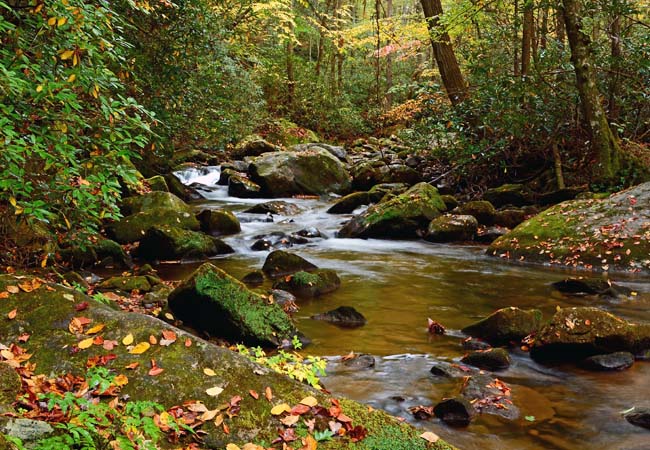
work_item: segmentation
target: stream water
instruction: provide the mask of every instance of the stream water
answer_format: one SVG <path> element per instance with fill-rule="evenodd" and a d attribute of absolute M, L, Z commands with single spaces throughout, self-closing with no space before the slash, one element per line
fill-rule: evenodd
<path fill-rule="evenodd" d="M 541 309 L 548 319 L 558 306 L 596 305 L 633 321 L 650 321 L 650 278 L 623 276 L 612 279 L 638 292 L 638 296 L 622 300 L 608 300 L 589 297 L 564 297 L 551 289 L 550 284 L 565 277 L 569 273 L 541 266 L 535 267 L 512 264 L 484 255 L 484 246 L 437 245 L 422 241 L 403 241 L 344 239 L 335 238 L 335 233 L 350 216 L 326 214 L 326 210 L 334 200 L 282 199 L 300 206 L 304 212 L 292 217 L 275 216 L 273 222 L 263 222 L 263 216 L 243 213 L 243 209 L 266 200 L 232 198 L 227 195 L 227 189 L 216 185 L 219 168 L 186 169 L 177 174 L 185 184 L 199 183 L 207 199 L 195 203 L 198 208 L 224 208 L 233 211 L 242 223 L 242 232 L 223 239 L 236 250 L 235 254 L 212 260 L 215 264 L 238 278 L 260 267 L 269 252 L 249 250 L 256 236 L 277 231 L 288 233 L 314 226 L 329 237 L 293 247 L 294 251 L 320 267 L 335 269 L 343 281 L 339 291 L 308 301 L 301 301 L 295 317 L 299 329 L 313 341 L 305 352 L 333 359 L 323 384 L 335 395 L 343 395 L 400 416 L 422 428 L 432 431 L 462 449 L 650 449 L 650 435 L 647 430 L 629 425 L 619 412 L 634 406 L 650 406 L 650 363 L 638 362 L 628 371 L 612 373 L 587 372 L 572 366 L 544 366 L 531 361 L 526 353 L 515 351 L 511 368 L 498 373 L 498 378 L 512 386 L 513 402 L 521 409 L 521 419 L 511 421 L 483 414 L 466 429 L 449 428 L 437 420 L 415 421 L 407 409 L 413 405 L 435 405 L 443 396 L 450 396 L 451 384 L 437 382 L 429 372 L 433 359 L 456 361 L 464 354 L 459 329 L 499 308 L 510 306 Z M 352 306 L 366 316 L 368 323 L 359 329 L 345 329 L 310 319 L 311 315 L 333 309 L 342 305 Z M 376 360 L 375 368 L 358 371 L 338 370 L 337 358 L 350 352 L 372 354 Z M 197 267 L 198 263 L 159 265 L 159 273 L 169 279 L 181 279 Z M 450 332 L 444 336 L 431 336 L 426 332 L 427 316 L 443 324 Z"/>

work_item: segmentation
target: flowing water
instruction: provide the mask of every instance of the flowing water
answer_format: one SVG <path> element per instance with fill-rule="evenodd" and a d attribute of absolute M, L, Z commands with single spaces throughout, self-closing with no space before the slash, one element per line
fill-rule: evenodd
<path fill-rule="evenodd" d="M 497 376 L 512 387 L 513 402 L 521 409 L 521 419 L 512 421 L 483 414 L 466 429 L 449 428 L 437 420 L 415 421 L 407 410 L 410 406 L 436 404 L 442 397 L 452 395 L 453 383 L 439 383 L 429 372 L 433 359 L 457 361 L 463 354 L 459 329 L 501 307 L 540 308 L 548 319 L 558 306 L 597 306 L 634 321 L 650 321 L 650 278 L 622 276 L 613 280 L 637 291 L 637 296 L 621 300 L 609 300 L 590 297 L 565 297 L 551 290 L 550 284 L 567 276 L 567 272 L 540 266 L 535 267 L 512 264 L 484 255 L 485 247 L 433 244 L 422 241 L 405 241 L 342 239 L 335 238 L 335 232 L 350 215 L 330 215 L 325 212 L 333 200 L 281 199 L 299 205 L 304 212 L 292 217 L 275 216 L 274 222 L 263 222 L 263 216 L 243 213 L 244 209 L 265 200 L 228 197 L 226 188 L 218 186 L 219 168 L 187 169 L 177 174 L 185 184 L 200 183 L 207 199 L 196 203 L 197 208 L 224 208 L 234 211 L 242 223 L 242 233 L 223 239 L 236 250 L 236 254 L 212 260 L 217 265 L 238 278 L 261 266 L 268 253 L 249 250 L 256 236 L 277 231 L 288 233 L 314 226 L 328 236 L 291 249 L 320 267 L 335 269 L 343 280 L 339 291 L 312 300 L 301 301 L 295 317 L 299 329 L 313 341 L 306 353 L 333 359 L 324 384 L 334 395 L 343 395 L 400 416 L 464 449 L 650 449 L 650 433 L 628 424 L 619 412 L 634 406 L 650 406 L 650 362 L 637 362 L 630 370 L 614 373 L 593 373 L 570 366 L 544 366 L 531 361 L 526 353 L 514 351 L 512 366 Z M 344 329 L 309 318 L 314 314 L 330 310 L 342 305 L 353 306 L 369 319 L 365 327 Z M 374 368 L 358 371 L 338 370 L 337 359 L 350 352 L 373 354 L 377 360 Z M 198 262 L 179 265 L 160 265 L 159 272 L 169 279 L 181 279 L 198 266 Z M 449 335 L 429 336 L 426 328 L 428 316 L 445 325 Z"/>

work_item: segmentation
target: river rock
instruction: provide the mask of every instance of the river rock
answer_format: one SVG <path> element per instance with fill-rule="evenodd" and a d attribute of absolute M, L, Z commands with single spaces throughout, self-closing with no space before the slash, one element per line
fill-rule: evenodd
<path fill-rule="evenodd" d="M 512 342 L 518 342 L 525 337 L 539 329 L 541 325 L 542 315 L 541 311 L 536 309 L 530 310 L 524 310 L 514 307 L 508 307 L 496 311 L 487 317 L 462 329 L 463 333 L 482 339 L 493 345 L 506 345 Z"/>
<path fill-rule="evenodd" d="M 107 234 L 120 244 L 125 244 L 135 242 L 141 240 L 148 229 L 154 226 L 163 227 L 175 227 L 187 230 L 198 231 L 200 228 L 200 223 L 192 213 L 184 211 L 178 211 L 168 208 L 153 208 L 148 210 L 133 214 L 111 224 L 106 228 Z"/>
<path fill-rule="evenodd" d="M 215 236 L 227 235 L 239 233 L 241 230 L 241 226 L 238 219 L 232 212 L 221 209 L 216 210 L 212 209 L 206 209 L 195 215 L 201 224 L 201 230 L 206 233 Z"/>
<path fill-rule="evenodd" d="M 486 244 L 490 244 L 500 237 L 506 235 L 509 229 L 498 226 L 491 226 L 489 227 L 480 227 L 475 237 L 475 241 Z"/>
<path fill-rule="evenodd" d="M 446 206 L 448 211 L 450 211 L 459 206 L 459 202 L 458 201 L 454 196 L 449 194 L 444 194 L 446 195 L 441 195 L 441 197 Z"/>
<path fill-rule="evenodd" d="M 450 426 L 465 427 L 469 425 L 475 415 L 475 410 L 471 403 L 466 399 L 462 397 L 456 397 L 454 398 L 446 399 L 437 404 L 434 408 L 434 415 Z"/>
<path fill-rule="evenodd" d="M 417 238 L 419 230 L 426 228 L 430 221 L 440 215 L 442 211 L 446 208 L 436 188 L 426 183 L 419 183 L 405 192 L 390 200 L 379 203 L 370 207 L 363 213 L 353 218 L 342 227 L 338 234 L 341 238 Z"/>
<path fill-rule="evenodd" d="M 478 222 L 476 218 L 470 215 L 445 215 L 433 219 L 429 224 L 427 232 L 423 239 L 433 242 L 469 241 L 473 239 L 478 229 Z"/>
<path fill-rule="evenodd" d="M 256 251 L 263 251 L 272 250 L 273 248 L 273 243 L 271 240 L 264 238 L 260 238 L 255 241 L 251 246 L 251 250 Z"/>
<path fill-rule="evenodd" d="M 634 407 L 632 411 L 626 412 L 623 417 L 630 423 L 636 426 L 645 428 L 650 429 L 650 408 L 644 407 L 638 408 Z"/>
<path fill-rule="evenodd" d="M 511 229 L 514 228 L 521 223 L 526 219 L 526 214 L 523 209 L 515 208 L 505 208 L 507 209 L 497 210 L 494 221 L 496 225 L 497 225 Z"/>
<path fill-rule="evenodd" d="M 342 146 L 336 146 L 328 144 L 322 143 L 304 143 L 302 144 L 297 144 L 290 147 L 290 150 L 296 152 L 301 152 L 306 151 L 317 148 L 323 149 L 327 151 L 342 162 L 347 162 L 347 153 Z"/>
<path fill-rule="evenodd" d="M 311 318 L 315 320 L 320 320 L 332 323 L 344 327 L 358 327 L 366 324 L 367 321 L 365 317 L 354 308 L 347 306 L 342 306 L 324 313 L 313 315 Z"/>
<path fill-rule="evenodd" d="M 307 298 L 315 297 L 332 292 L 340 287 L 340 279 L 334 270 L 328 269 L 317 269 L 309 272 L 299 271 L 280 280 L 273 285 L 273 289 L 278 289 L 285 290 L 290 292 L 298 297 Z"/>
<path fill-rule="evenodd" d="M 488 189 L 483 196 L 483 199 L 489 202 L 497 208 L 507 205 L 518 206 L 523 206 L 532 203 L 532 193 L 522 184 L 505 184 L 496 188 Z"/>
<path fill-rule="evenodd" d="M 488 254 L 519 260 L 522 256 L 525 261 L 546 263 L 590 269 L 608 271 L 617 270 L 621 271 L 644 272 L 650 271 L 650 233 L 646 233 L 647 224 L 650 220 L 650 183 L 645 183 L 612 195 L 605 199 L 593 199 L 568 201 L 554 206 L 524 222 L 507 234 L 494 242 L 488 249 Z"/>
<path fill-rule="evenodd" d="M 556 312 L 551 321 L 538 332 L 531 350 L 531 357 L 537 361 L 558 360 L 567 360 L 577 362 L 589 356 L 623 351 L 635 353 L 650 348 L 650 324 L 638 325 L 632 324 L 610 313 L 594 307 L 575 307 L 571 308 L 563 308 Z"/>
<path fill-rule="evenodd" d="M 368 192 L 370 198 L 369 198 L 372 203 L 377 203 L 383 200 L 388 194 L 395 196 L 403 193 L 409 189 L 410 185 L 405 183 L 379 183 L 381 184 L 374 185 Z"/>
<path fill-rule="evenodd" d="M 263 284 L 265 279 L 264 274 L 261 270 L 256 270 L 249 273 L 240 280 L 247 285 L 257 286 Z"/>
<path fill-rule="evenodd" d="M 169 187 L 168 189 L 167 183 L 164 177 L 160 175 L 156 175 L 152 177 L 145 180 L 151 190 L 152 191 L 156 191 L 169 192 Z"/>
<path fill-rule="evenodd" d="M 350 177 L 344 165 L 327 151 L 321 148 L 314 148 L 301 152 L 279 152 L 266 154 L 254 159 L 250 164 L 249 171 L 252 180 L 259 185 L 264 196 L 273 197 L 289 196 L 298 194 L 319 195 L 331 192 L 339 194 L 345 194 L 350 190 L 351 182 Z"/>
<path fill-rule="evenodd" d="M 369 192 L 355 192 L 338 199 L 327 211 L 328 214 L 347 214 L 352 213 L 356 209 L 364 205 L 369 205 L 371 202 Z"/>
<path fill-rule="evenodd" d="M 194 328 L 233 342 L 243 342 L 248 345 L 279 346 L 285 339 L 290 341 L 298 332 L 288 316 L 278 305 L 268 303 L 265 298 L 247 289 L 245 285 L 210 263 L 205 263 L 169 295 L 169 306 L 175 316 Z"/>
<path fill-rule="evenodd" d="M 161 227 L 155 226 L 148 229 L 141 241 L 137 251 L 139 256 L 148 260 L 168 260 L 202 258 L 222 254 L 234 253 L 234 251 L 231 247 L 219 239 L 201 233 L 170 226 Z"/>
<path fill-rule="evenodd" d="M 463 349 L 468 350 L 486 350 L 491 348 L 490 344 L 480 339 L 476 338 L 469 337 L 462 341 L 462 345 Z"/>
<path fill-rule="evenodd" d="M 287 216 L 299 214 L 302 210 L 300 207 L 292 203 L 287 202 L 283 201 L 269 201 L 267 202 L 258 204 L 245 210 L 244 213 L 257 214 L 274 214 Z"/>
<path fill-rule="evenodd" d="M 155 191 L 146 194 L 124 198 L 122 202 L 121 210 L 124 215 L 129 215 L 154 209 L 161 209 L 161 208 L 174 210 L 180 212 L 191 212 L 191 208 L 185 202 L 175 195 L 169 192 Z"/>
<path fill-rule="evenodd" d="M 564 294 L 580 296 L 581 295 L 596 295 L 604 297 L 616 298 L 621 297 L 626 297 L 630 295 L 632 290 L 626 287 L 618 285 L 607 280 L 599 279 L 592 279 L 580 277 L 576 278 L 567 278 L 561 281 L 552 283 L 552 287 Z"/>
<path fill-rule="evenodd" d="M 217 182 L 217 185 L 224 186 L 228 186 L 230 178 L 233 176 L 238 176 L 242 177 L 246 175 L 244 173 L 231 168 L 224 168 L 223 165 L 220 172 L 220 176 Z"/>
<path fill-rule="evenodd" d="M 591 356 L 582 361 L 581 366 L 586 369 L 596 371 L 615 371 L 627 369 L 633 365 L 635 360 L 634 355 L 628 352 L 616 352 L 608 354 Z"/>
<path fill-rule="evenodd" d="M 247 178 L 241 175 L 236 175 L 234 174 L 229 177 L 228 184 L 228 195 L 240 198 L 257 198 L 262 196 L 261 189 L 259 185 Z"/>
<path fill-rule="evenodd" d="M 461 360 L 460 362 L 474 366 L 478 368 L 493 371 L 504 370 L 510 366 L 511 362 L 510 356 L 507 350 L 500 348 L 493 348 L 485 350 L 473 352 L 465 356 Z"/>
<path fill-rule="evenodd" d="M 118 266 L 116 267 L 129 268 L 133 266 L 131 259 L 120 245 L 116 242 L 109 239 L 100 238 L 95 242 L 90 242 L 77 246 L 64 248 L 60 249 L 59 254 L 61 261 L 69 263 L 73 267 L 78 268 Z"/>
<path fill-rule="evenodd" d="M 106 279 L 98 285 L 98 290 L 102 291 L 113 290 L 117 290 L 125 292 L 130 292 L 136 290 L 142 293 L 148 292 L 152 290 L 152 284 L 147 276 L 117 276 Z"/>
<path fill-rule="evenodd" d="M 313 227 L 309 227 L 300 230 L 294 233 L 294 235 L 301 237 L 308 238 L 320 238 L 327 237 L 317 228 Z"/>
<path fill-rule="evenodd" d="M 342 359 L 341 364 L 343 366 L 347 369 L 356 370 L 361 370 L 368 369 L 374 367 L 376 363 L 375 359 L 372 355 L 366 354 L 354 354 L 352 358 Z"/>
<path fill-rule="evenodd" d="M 270 152 L 276 152 L 280 150 L 279 146 L 274 145 L 258 136 L 247 136 L 244 140 L 237 144 L 231 154 L 234 159 L 242 159 L 246 157 L 252 157 L 261 155 Z"/>
<path fill-rule="evenodd" d="M 486 201 L 471 201 L 463 204 L 451 211 L 453 214 L 468 215 L 474 216 L 477 220 L 479 224 L 488 226 L 495 224 L 496 210 L 490 202 Z"/>
<path fill-rule="evenodd" d="M 367 191 L 377 184 L 390 183 L 404 183 L 410 186 L 422 181 L 420 173 L 407 165 L 400 161 L 395 163 L 385 161 L 377 158 L 376 160 L 362 161 L 354 165 L 351 170 L 353 179 L 352 184 L 353 188 L 362 191 Z"/>
<path fill-rule="evenodd" d="M 212 166 L 218 165 L 223 157 L 198 149 L 190 149 L 186 150 L 174 151 L 172 165 L 177 166 L 184 164 L 191 163 Z"/>
<path fill-rule="evenodd" d="M 270 278 L 274 279 L 293 274 L 300 271 L 310 271 L 318 268 L 316 266 L 298 255 L 280 250 L 277 250 L 270 253 L 267 257 L 261 270 Z"/>

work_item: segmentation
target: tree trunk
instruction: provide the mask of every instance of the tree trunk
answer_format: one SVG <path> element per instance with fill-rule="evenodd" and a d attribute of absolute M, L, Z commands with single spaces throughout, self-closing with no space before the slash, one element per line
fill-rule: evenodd
<path fill-rule="evenodd" d="M 620 168 L 620 146 L 608 123 L 606 114 L 601 102 L 601 97 L 596 84 L 596 78 L 592 64 L 592 57 L 590 49 L 590 38 L 582 29 L 581 18 L 586 16 L 580 7 L 579 0 L 562 0 L 562 11 L 571 52 L 571 59 L 576 75 L 576 85 L 580 97 L 584 123 L 590 134 L 590 141 L 591 149 L 596 159 L 593 169 L 594 181 L 611 182 Z"/>
<path fill-rule="evenodd" d="M 529 74 L 531 62 L 534 20 L 533 0 L 525 0 L 523 11 L 522 45 L 521 60 L 521 76 L 525 78 Z"/>
<path fill-rule="evenodd" d="M 295 95 L 295 78 L 293 61 L 294 45 L 293 40 L 291 37 L 287 43 L 286 48 L 287 53 L 286 56 L 287 88 L 287 105 L 290 110 L 292 107 Z"/>
<path fill-rule="evenodd" d="M 515 77 L 520 76 L 520 71 L 521 67 L 519 59 L 519 26 L 520 22 L 519 17 L 519 0 L 514 0 L 513 38 L 514 39 L 513 54 L 513 73 Z"/>
<path fill-rule="evenodd" d="M 469 97 L 469 90 L 462 74 L 447 32 L 442 32 L 439 28 L 439 18 L 443 13 L 441 0 L 420 0 L 428 26 L 430 37 L 435 59 L 445 88 L 452 105 L 457 106 Z"/>
<path fill-rule="evenodd" d="M 386 88 L 387 92 L 386 97 L 387 108 L 391 108 L 393 101 L 392 94 L 390 93 L 393 83 L 393 79 L 392 54 L 389 52 L 386 59 Z M 386 16 L 389 20 L 392 16 L 393 11 L 393 0 L 387 0 L 386 7 Z M 390 38 L 387 42 L 388 46 L 391 44 Z"/>
<path fill-rule="evenodd" d="M 611 44 L 611 69 L 608 82 L 608 117 L 610 121 L 615 122 L 619 119 L 620 109 L 617 99 L 619 89 L 620 71 L 622 54 L 621 37 L 621 17 L 616 14 L 611 23 L 609 29 Z"/>

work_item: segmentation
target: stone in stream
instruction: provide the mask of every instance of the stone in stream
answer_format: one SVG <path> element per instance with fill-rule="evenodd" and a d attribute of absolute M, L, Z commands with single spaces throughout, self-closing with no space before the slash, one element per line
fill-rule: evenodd
<path fill-rule="evenodd" d="M 646 407 L 633 407 L 632 411 L 628 411 L 624 414 L 624 418 L 630 423 L 636 426 L 642 427 L 650 430 L 650 408 Z"/>
<path fill-rule="evenodd" d="M 217 185 L 224 186 L 228 186 L 230 177 L 235 175 L 240 176 L 244 176 L 244 173 L 241 172 L 231 168 L 224 168 L 222 165 L 222 168 L 220 172 L 220 176 L 218 182 L 217 180 Z"/>
<path fill-rule="evenodd" d="M 481 369 L 492 371 L 495 371 L 507 369 L 511 363 L 511 359 L 507 350 L 500 348 L 493 348 L 479 351 L 475 351 L 465 356 L 461 359 L 462 363 L 471 365 Z"/>
<path fill-rule="evenodd" d="M 479 224 L 489 226 L 495 224 L 496 211 L 493 205 L 487 201 L 469 201 L 455 208 L 451 212 L 454 214 L 475 216 Z"/>
<path fill-rule="evenodd" d="M 309 272 L 300 271 L 282 278 L 273 285 L 273 289 L 282 289 L 290 292 L 298 297 L 307 298 L 315 297 L 332 292 L 340 287 L 340 279 L 334 270 L 328 269 L 316 269 Z"/>
<path fill-rule="evenodd" d="M 206 209 L 195 215 L 201 224 L 201 230 L 213 236 L 217 236 L 235 234 L 241 232 L 241 226 L 237 218 L 232 212 L 222 209 L 215 210 L 213 209 Z"/>
<path fill-rule="evenodd" d="M 498 226 L 491 226 L 489 227 L 480 227 L 475 237 L 475 241 L 485 244 L 490 244 L 500 237 L 505 235 L 509 230 L 505 228 Z"/>
<path fill-rule="evenodd" d="M 266 239 L 262 238 L 264 239 L 259 239 L 254 242 L 251 246 L 251 250 L 258 251 L 262 251 L 271 250 L 273 247 L 273 243 L 268 239 Z"/>
<path fill-rule="evenodd" d="M 450 211 L 459 206 L 459 202 L 458 201 L 453 195 L 445 194 L 446 195 L 441 195 L 441 197 L 446 206 L 448 211 Z"/>
<path fill-rule="evenodd" d="M 341 306 L 333 310 L 311 316 L 312 319 L 325 321 L 343 327 L 351 328 L 365 325 L 367 321 L 365 317 L 354 308 L 347 306 Z"/>
<path fill-rule="evenodd" d="M 264 273 L 260 270 L 256 270 L 249 273 L 242 278 L 241 281 L 246 284 L 255 286 L 256 285 L 260 285 L 264 283 Z"/>
<path fill-rule="evenodd" d="M 526 214 L 523 209 L 515 208 L 509 208 L 505 209 L 497 210 L 494 221 L 496 225 L 504 227 L 510 229 L 514 228 L 521 223 L 526 219 Z"/>
<path fill-rule="evenodd" d="M 230 176 L 228 183 L 228 195 L 240 198 L 257 198 L 261 196 L 261 189 L 259 185 L 244 176 L 234 174 Z"/>
<path fill-rule="evenodd" d="M 372 186 L 368 192 L 369 200 L 373 203 L 377 203 L 383 200 L 387 195 L 391 195 L 396 196 L 403 193 L 409 189 L 410 185 L 406 183 L 382 183 Z"/>
<path fill-rule="evenodd" d="M 370 189 L 377 184 L 396 183 L 404 183 L 408 185 L 413 185 L 422 181 L 422 177 L 420 173 L 414 169 L 406 165 L 397 158 L 392 162 L 387 162 L 381 159 L 375 159 L 371 160 L 363 160 L 357 163 L 351 168 L 351 172 L 353 179 L 352 184 L 354 189 L 362 191 Z"/>
<path fill-rule="evenodd" d="M 632 290 L 626 287 L 618 285 L 607 280 L 599 279 L 591 279 L 579 277 L 580 278 L 567 278 L 561 281 L 552 283 L 552 287 L 564 294 L 571 295 L 597 295 L 603 297 L 609 297 L 614 298 L 631 296 Z"/>
<path fill-rule="evenodd" d="M 454 398 L 446 399 L 437 404 L 434 408 L 434 415 L 450 426 L 465 427 L 469 425 L 476 414 L 473 406 L 468 400 L 462 397 L 456 397 Z"/>
<path fill-rule="evenodd" d="M 430 222 L 424 239 L 428 241 L 435 242 L 469 241 L 473 239 L 478 229 L 478 222 L 475 217 L 468 215 L 445 215 L 435 218 Z"/>
<path fill-rule="evenodd" d="M 169 192 L 175 195 L 184 201 L 190 201 L 191 197 L 190 189 L 182 183 L 180 179 L 173 173 L 169 173 L 164 176 Z"/>
<path fill-rule="evenodd" d="M 231 156 L 235 159 L 242 159 L 246 157 L 252 157 L 261 155 L 270 152 L 276 152 L 280 150 L 279 147 L 265 140 L 259 136 L 253 135 L 248 136 L 238 143 L 232 151 Z"/>
<path fill-rule="evenodd" d="M 346 357 L 342 358 L 341 363 L 346 369 L 355 370 L 361 370 L 368 369 L 374 367 L 376 363 L 375 359 L 372 355 L 366 354 L 355 354 L 350 357 Z"/>
<path fill-rule="evenodd" d="M 291 340 L 298 332 L 288 315 L 275 303 L 270 304 L 264 297 L 249 290 L 245 285 L 210 263 L 206 263 L 201 266 L 187 279 L 182 282 L 169 296 L 169 306 L 176 317 L 182 320 L 188 325 L 217 337 L 233 342 L 243 342 L 247 345 L 278 346 L 285 340 Z"/>
<path fill-rule="evenodd" d="M 480 339 L 470 337 L 462 340 L 462 345 L 463 349 L 470 350 L 486 350 L 491 348 L 490 344 Z"/>
<path fill-rule="evenodd" d="M 79 245 L 61 248 L 58 254 L 60 260 L 68 263 L 75 268 L 115 266 L 125 268 L 131 268 L 133 265 L 131 258 L 118 243 L 109 239 L 98 237 L 97 241 L 85 243 L 83 247 Z"/>
<path fill-rule="evenodd" d="M 287 216 L 299 214 L 302 210 L 298 205 L 284 201 L 269 201 L 255 205 L 243 211 L 244 213 L 257 214 L 274 214 Z"/>
<path fill-rule="evenodd" d="M 172 226 L 161 227 L 155 226 L 149 228 L 141 240 L 137 252 L 138 256 L 148 260 L 168 260 L 202 258 L 223 254 L 233 253 L 234 251 L 230 246 L 221 240 L 211 236 L 198 232 L 183 229 Z"/>
<path fill-rule="evenodd" d="M 338 199 L 326 212 L 330 214 L 347 214 L 351 213 L 358 208 L 364 205 L 370 205 L 371 201 L 369 193 L 364 191 L 365 192 L 354 192 Z"/>
<path fill-rule="evenodd" d="M 122 200 L 121 211 L 124 215 L 128 215 L 160 208 L 170 209 L 181 212 L 192 212 L 191 207 L 178 197 L 170 192 L 154 191 L 142 195 L 127 197 Z"/>
<path fill-rule="evenodd" d="M 274 279 L 293 274 L 300 271 L 308 271 L 316 269 L 318 267 L 298 255 L 280 250 L 277 250 L 270 253 L 267 257 L 261 270 L 270 278 Z"/>
<path fill-rule="evenodd" d="M 586 369 L 594 371 L 615 371 L 624 370 L 631 367 L 634 363 L 635 358 L 633 354 L 628 352 L 614 352 L 614 353 L 599 355 L 595 355 L 587 358 L 581 362 L 581 366 Z"/>
<path fill-rule="evenodd" d="M 167 183 L 164 177 L 160 175 L 156 175 L 152 177 L 145 180 L 152 192 L 153 191 L 158 191 L 169 192 L 169 187 L 168 189 Z"/>
<path fill-rule="evenodd" d="M 482 339 L 493 345 L 506 345 L 512 342 L 518 343 L 525 337 L 539 329 L 541 325 L 542 315 L 541 311 L 535 309 L 531 310 L 524 310 L 514 307 L 508 307 L 496 311 L 487 317 L 462 329 L 463 333 Z"/>
<path fill-rule="evenodd" d="M 531 357 L 538 361 L 546 361 L 565 360 L 578 362 L 587 357 L 621 351 L 635 353 L 650 349 L 650 324 L 632 324 L 610 313 L 594 307 L 571 307 L 558 310 L 549 323 L 544 326 L 537 334 L 531 349 Z"/>
<path fill-rule="evenodd" d="M 168 208 L 154 208 L 133 214 L 111 224 L 106 227 L 107 234 L 116 241 L 121 244 L 133 243 L 142 239 L 148 229 L 155 226 L 162 227 L 174 227 L 187 230 L 198 231 L 200 228 L 200 223 L 191 212 L 183 211 L 179 211 Z"/>
<path fill-rule="evenodd" d="M 309 227 L 300 230 L 294 233 L 295 235 L 306 238 L 321 238 L 326 237 L 320 230 L 314 227 Z"/>

